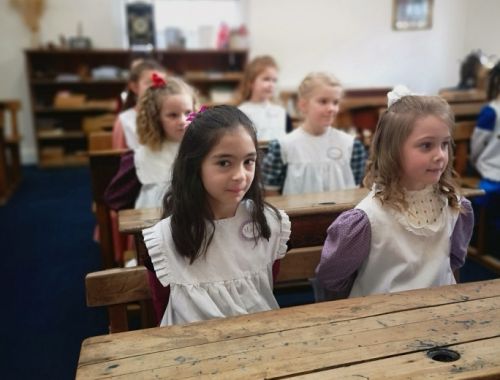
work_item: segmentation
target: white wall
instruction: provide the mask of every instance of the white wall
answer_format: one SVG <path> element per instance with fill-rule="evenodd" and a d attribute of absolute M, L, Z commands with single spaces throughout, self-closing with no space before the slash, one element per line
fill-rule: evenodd
<path fill-rule="evenodd" d="M 281 86 L 294 88 L 310 70 L 326 70 L 332 72 L 348 87 L 381 86 L 391 86 L 398 83 L 403 83 L 418 92 L 435 93 L 439 88 L 454 85 L 458 80 L 458 58 L 463 57 L 465 11 L 464 0 L 436 0 L 434 6 L 434 20 L 432 29 L 420 31 L 394 31 L 391 26 L 392 10 L 392 0 L 272 0 L 254 0 L 249 2 L 249 17 L 253 55 L 268 53 L 274 55 L 281 67 Z"/>
<path fill-rule="evenodd" d="M 76 35 L 78 22 L 82 23 L 83 33 L 91 38 L 96 48 L 118 48 L 123 46 L 123 27 L 121 2 L 114 0 L 46 0 L 46 8 L 41 21 L 40 36 L 42 44 L 50 41 L 58 43 L 59 36 L 63 35 L 67 37 Z M 10 5 L 10 1 L 1 0 L 0 8 L 0 99 L 20 99 L 22 103 L 22 110 L 18 116 L 23 138 L 21 151 L 23 163 L 31 163 L 36 161 L 36 145 L 33 134 L 30 98 L 25 69 L 24 50 L 31 47 L 31 36 L 19 13 Z"/>
<path fill-rule="evenodd" d="M 499 53 L 498 37 L 500 33 L 498 18 L 500 14 L 500 0 L 434 0 L 434 12 L 433 29 L 424 31 L 393 31 L 391 27 L 392 0 L 242 0 L 248 12 L 247 18 L 251 39 L 251 55 L 272 54 L 281 65 L 280 88 L 295 88 L 308 71 L 327 70 L 335 74 L 348 87 L 389 86 L 402 82 L 418 92 L 435 93 L 439 88 L 452 86 L 458 83 L 459 61 L 473 48 L 481 48 L 488 53 Z M 123 46 L 123 0 L 46 0 L 47 8 L 41 22 L 41 42 L 58 41 L 60 33 L 66 36 L 75 35 L 78 22 L 82 22 L 84 35 L 89 36 L 97 48 L 119 48 Z M 30 36 L 18 13 L 11 8 L 10 1 L 0 1 L 0 98 L 20 98 L 24 107 L 20 117 L 24 139 L 22 146 L 23 163 L 34 162 L 35 155 L 28 89 L 25 72 L 23 50 L 30 46 Z"/>
<path fill-rule="evenodd" d="M 465 43 L 465 47 L 466 51 L 470 51 L 480 49 L 488 55 L 496 55 L 496 59 L 500 59 L 500 1 L 496 0 L 480 0 L 479 2 L 471 1 L 467 2 L 467 11 Z"/>
<path fill-rule="evenodd" d="M 29 99 L 22 48 L 30 45 L 30 36 L 21 19 L 10 6 L 8 1 L 0 1 L 0 99 L 20 99 L 22 103 L 22 110 L 18 116 L 22 137 L 23 135 L 22 150 L 22 158 L 23 162 L 33 162 L 35 158 L 34 142 L 32 128 L 32 122 L 28 99 Z"/>

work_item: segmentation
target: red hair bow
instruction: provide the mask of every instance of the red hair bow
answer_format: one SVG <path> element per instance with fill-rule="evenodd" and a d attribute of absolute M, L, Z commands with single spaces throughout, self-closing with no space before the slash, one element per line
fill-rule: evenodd
<path fill-rule="evenodd" d="M 188 115 L 187 120 L 188 121 L 190 122 L 194 120 L 197 115 L 202 113 L 208 109 L 206 106 L 202 105 L 199 110 L 198 112 L 192 112 Z"/>
<path fill-rule="evenodd" d="M 157 88 L 166 86 L 166 81 L 160 76 L 156 73 L 154 72 L 152 75 L 152 87 Z"/>

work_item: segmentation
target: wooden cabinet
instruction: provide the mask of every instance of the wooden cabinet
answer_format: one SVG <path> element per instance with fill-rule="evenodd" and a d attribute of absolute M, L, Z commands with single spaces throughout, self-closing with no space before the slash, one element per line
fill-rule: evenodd
<path fill-rule="evenodd" d="M 242 76 L 242 72 L 247 60 L 247 50 L 158 50 L 150 52 L 141 52 L 117 50 L 25 50 L 26 63 L 39 165 L 43 167 L 82 164 L 87 162 L 87 138 L 83 125 L 91 119 L 111 113 L 116 113 L 119 109 L 118 104 L 120 93 L 126 89 L 128 69 L 132 60 L 142 57 L 155 58 L 166 67 L 169 74 L 181 76 L 199 90 L 201 102 L 208 104 L 230 102 L 234 91 Z M 97 79 L 95 70 L 104 67 L 114 74 L 105 78 Z"/>

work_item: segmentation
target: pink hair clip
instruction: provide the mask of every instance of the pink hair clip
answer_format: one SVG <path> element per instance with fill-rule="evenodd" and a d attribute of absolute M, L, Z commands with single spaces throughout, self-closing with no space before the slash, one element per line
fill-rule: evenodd
<path fill-rule="evenodd" d="M 166 86 L 166 81 L 160 76 L 155 72 L 152 75 L 152 86 L 153 88 L 157 88 Z"/>
<path fill-rule="evenodd" d="M 206 106 L 202 105 L 199 110 L 198 112 L 192 112 L 188 115 L 187 120 L 187 121 L 192 122 L 198 114 L 200 114 L 204 112 L 208 109 Z"/>

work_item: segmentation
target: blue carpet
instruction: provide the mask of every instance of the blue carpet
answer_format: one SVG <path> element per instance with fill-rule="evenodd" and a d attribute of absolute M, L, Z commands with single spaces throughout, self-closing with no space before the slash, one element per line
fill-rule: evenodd
<path fill-rule="evenodd" d="M 86 273 L 100 269 L 101 265 L 98 245 L 91 240 L 95 221 L 91 208 L 90 176 L 88 168 L 41 170 L 35 167 L 24 167 L 22 183 L 5 207 L 0 207 L 0 246 L 2 250 L 2 288 L 7 301 L 2 308 L 0 337 L 1 351 L 1 378 L 6 379 L 74 379 L 82 339 L 107 333 L 107 317 L 104 309 L 87 309 L 85 302 L 84 278 Z"/>
<path fill-rule="evenodd" d="M 481 281 L 495 279 L 499 278 L 499 276 L 493 272 L 483 266 L 472 260 L 467 260 L 465 264 L 460 271 L 460 282 L 465 283 L 463 282 L 468 282 Z"/>
<path fill-rule="evenodd" d="M 91 210 L 90 176 L 88 168 L 52 169 L 40 169 L 31 166 L 23 168 L 23 181 L 6 206 L 0 208 L 0 240 L 2 267 L 1 285 L 6 301 L 2 308 L 0 330 L 0 375 L 2 379 L 74 379 L 82 340 L 88 337 L 107 333 L 107 316 L 104 309 L 86 308 L 85 301 L 84 278 L 86 273 L 101 269 L 99 247 L 92 239 L 95 220 Z M 277 291 L 276 296 L 279 304 L 283 307 L 313 302 L 314 298 L 311 288 L 306 286 L 292 291 Z M 474 262 L 468 261 L 461 272 L 461 282 L 476 281 L 499 277 Z"/>

